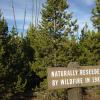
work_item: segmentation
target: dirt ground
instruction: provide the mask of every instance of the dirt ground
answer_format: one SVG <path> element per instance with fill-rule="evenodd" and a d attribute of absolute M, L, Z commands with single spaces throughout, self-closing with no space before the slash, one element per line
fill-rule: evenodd
<path fill-rule="evenodd" d="M 88 90 L 86 94 L 84 95 L 83 96 L 83 100 L 100 100 L 100 92 L 99 88 L 96 92 L 96 90 Z M 98 93 L 98 91 L 99 91 L 99 92 Z"/>
<path fill-rule="evenodd" d="M 85 95 L 83 96 L 83 100 L 100 100 L 100 95 L 96 94 L 91 94 L 93 95 L 89 94 L 91 95 Z"/>

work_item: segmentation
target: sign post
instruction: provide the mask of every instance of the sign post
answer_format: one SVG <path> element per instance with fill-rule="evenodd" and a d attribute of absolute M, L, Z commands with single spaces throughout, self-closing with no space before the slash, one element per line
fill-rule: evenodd
<path fill-rule="evenodd" d="M 82 89 L 79 87 L 75 87 L 77 88 L 72 88 L 68 89 L 68 100 L 82 100 Z M 78 63 L 76 62 L 71 62 L 68 64 L 68 68 L 77 68 L 78 69 L 80 67 Z"/>

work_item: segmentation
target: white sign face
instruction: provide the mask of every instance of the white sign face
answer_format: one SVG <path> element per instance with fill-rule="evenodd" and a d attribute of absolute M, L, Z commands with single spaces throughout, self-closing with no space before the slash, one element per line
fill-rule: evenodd
<path fill-rule="evenodd" d="M 48 88 L 51 89 L 56 89 L 65 88 L 80 87 L 84 87 L 91 86 L 100 85 L 100 66 L 80 66 L 80 68 L 72 68 L 58 67 L 48 68 Z"/>

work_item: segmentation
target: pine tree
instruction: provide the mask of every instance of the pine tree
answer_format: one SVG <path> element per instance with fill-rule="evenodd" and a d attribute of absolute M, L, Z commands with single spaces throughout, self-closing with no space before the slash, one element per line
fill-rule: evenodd
<path fill-rule="evenodd" d="M 74 34 L 77 30 L 78 29 L 77 20 L 72 21 L 72 13 L 68 12 L 67 10 L 69 6 L 66 0 L 47 0 L 46 4 L 43 6 L 42 13 L 42 22 L 41 24 L 42 30 L 46 31 L 49 35 L 51 35 L 53 39 L 52 42 L 53 47 L 51 55 L 52 62 L 52 66 L 64 66 L 67 58 L 65 57 L 66 53 L 65 51 L 67 47 L 66 47 L 68 40 L 67 41 L 68 37 L 69 36 L 73 36 Z"/>
<path fill-rule="evenodd" d="M 100 51 L 100 47 L 98 46 L 100 46 L 99 33 L 96 33 L 92 31 L 88 31 L 84 33 L 85 34 L 80 37 L 79 47 L 80 51 L 80 55 L 79 60 L 81 65 L 98 65 L 100 57 L 99 53 L 98 52 Z"/>
<path fill-rule="evenodd" d="M 7 36 L 8 30 L 7 22 L 6 21 L 2 15 L 1 9 L 0 11 L 0 38 L 5 38 Z"/>
<path fill-rule="evenodd" d="M 30 29 L 29 27 L 27 34 L 27 37 L 30 43 L 30 45 L 35 51 L 34 61 L 31 63 L 31 67 L 32 69 L 40 79 L 41 80 L 37 82 L 39 82 L 41 87 L 40 90 L 47 89 L 47 79 L 46 81 L 47 73 L 46 75 L 48 66 L 54 67 L 58 67 L 56 66 L 62 67 L 66 67 L 68 63 L 68 62 L 72 61 L 76 61 L 77 57 L 77 46 L 76 41 L 73 35 L 77 30 L 78 29 L 77 20 L 73 21 L 72 20 L 72 14 L 67 12 L 68 5 L 66 1 L 67 0 L 47 0 L 46 4 L 45 5 L 42 10 L 42 20 L 41 24 L 39 28 L 37 28 L 32 25 L 30 25 Z M 68 39 L 68 35 L 72 37 L 72 42 L 71 39 Z"/>
<path fill-rule="evenodd" d="M 3 60 L 5 54 L 6 48 L 6 44 L 7 38 L 6 38 L 8 30 L 8 27 L 6 21 L 2 15 L 1 10 L 0 11 L 0 95 L 3 91 L 4 93 L 5 88 L 4 81 L 7 74 L 7 67 L 4 66 L 3 62 L 4 58 Z"/>
<path fill-rule="evenodd" d="M 30 45 L 35 51 L 35 57 L 34 58 L 35 62 L 32 62 L 32 68 L 36 74 L 40 76 L 40 77 L 44 77 L 44 75 L 43 75 L 45 68 L 49 63 L 49 58 L 51 57 L 48 57 L 52 50 L 52 45 L 53 47 L 52 41 L 52 37 L 49 37 L 51 36 L 47 33 L 45 31 L 36 29 L 35 27 L 30 25 L 30 29 L 29 27 L 27 35 L 28 33 L 28 36 L 27 36 L 30 43 Z M 38 70 L 43 70 L 43 73 L 40 73 Z"/>
<path fill-rule="evenodd" d="M 98 31 L 99 33 L 100 31 L 100 0 L 96 0 L 96 6 L 92 11 L 92 21 L 94 26 Z"/>
<path fill-rule="evenodd" d="M 14 27 L 11 32 L 9 38 L 8 36 L 7 49 L 5 55 L 8 56 L 4 58 L 4 63 L 7 68 L 8 66 L 8 72 L 6 78 L 6 87 L 8 92 L 10 90 L 11 93 L 15 93 L 15 94 L 17 93 L 24 92 L 26 87 L 25 87 L 27 83 L 27 77 L 26 77 L 28 73 L 29 69 L 28 70 L 29 63 L 25 54 L 23 41 L 20 37 L 16 36 L 16 32 L 17 33 L 14 29 Z M 10 76 L 10 80 L 9 78 Z"/>
<path fill-rule="evenodd" d="M 77 22 L 77 20 L 72 21 L 72 14 L 67 11 L 67 10 L 69 6 L 66 0 L 47 0 L 47 1 L 42 10 L 42 28 L 46 30 L 48 30 L 46 31 L 50 33 L 48 34 L 50 34 L 56 37 L 56 36 L 63 35 L 67 36 L 68 34 L 72 35 L 76 30 L 77 32 L 78 25 L 76 24 Z"/>
<path fill-rule="evenodd" d="M 32 62 L 34 57 L 31 55 L 35 54 L 33 53 L 33 49 L 31 48 L 30 47 L 28 42 L 26 38 L 24 39 L 16 35 L 17 32 L 16 32 L 15 28 L 12 28 L 12 30 L 7 37 L 6 41 L 6 45 L 3 49 L 0 44 L 0 51 L 3 51 L 1 52 L 0 53 L 0 89 L 1 87 L 0 92 L 0 94 L 4 95 L 5 98 L 7 94 L 5 93 L 10 93 L 12 95 L 16 95 L 18 93 L 22 93 L 29 90 L 32 90 L 32 86 L 27 86 L 32 83 L 29 82 L 33 79 L 32 76 L 33 75 L 31 70 L 30 68 L 30 64 L 28 63 Z"/>
<path fill-rule="evenodd" d="M 81 31 L 80 41 L 81 43 L 83 39 L 84 42 L 85 39 L 85 37 L 86 39 L 88 35 L 87 34 L 88 30 L 88 26 L 86 22 L 85 24 Z"/>

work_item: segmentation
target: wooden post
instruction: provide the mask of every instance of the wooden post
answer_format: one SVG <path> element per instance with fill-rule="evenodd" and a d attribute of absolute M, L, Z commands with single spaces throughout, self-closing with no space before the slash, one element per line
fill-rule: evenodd
<path fill-rule="evenodd" d="M 82 100 L 82 89 L 78 87 L 74 88 L 68 89 L 68 100 Z M 71 62 L 68 64 L 68 68 L 79 68 L 79 64 L 76 62 Z"/>

